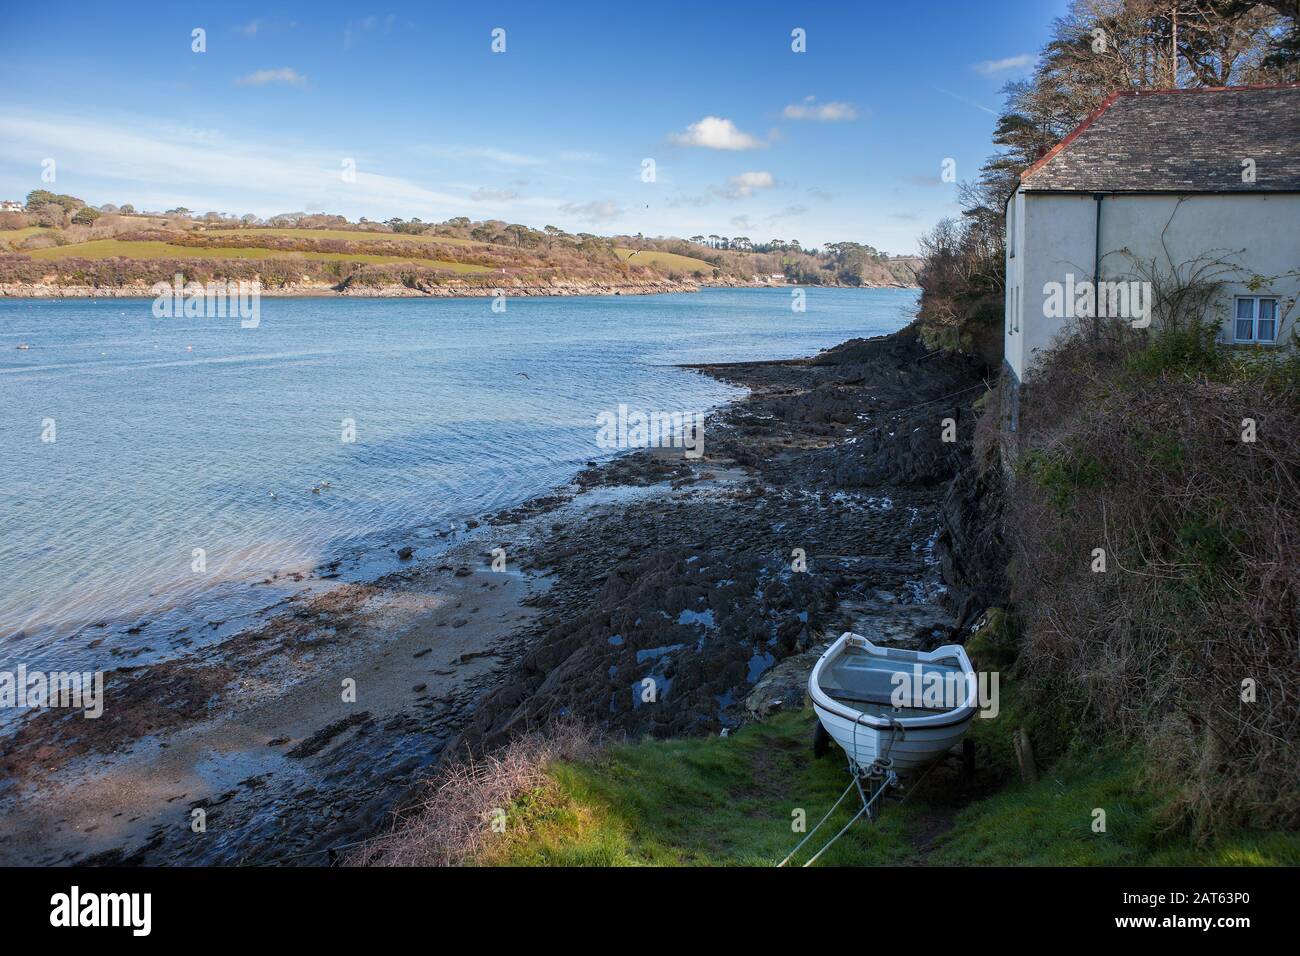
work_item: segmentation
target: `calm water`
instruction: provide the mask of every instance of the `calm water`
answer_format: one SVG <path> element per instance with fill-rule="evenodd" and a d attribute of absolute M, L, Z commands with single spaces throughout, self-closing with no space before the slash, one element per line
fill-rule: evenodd
<path fill-rule="evenodd" d="M 916 300 L 911 290 L 811 290 L 803 314 L 792 313 L 788 290 L 713 290 L 681 295 L 510 300 L 505 314 L 493 314 L 489 300 L 263 299 L 260 327 L 245 330 L 233 319 L 154 319 L 149 300 L 0 300 L 0 666 L 21 660 L 32 666 L 88 666 L 87 647 L 121 658 L 175 650 L 162 635 L 186 628 L 179 645 L 220 636 L 289 591 L 251 583 L 276 572 L 311 571 L 337 559 L 344 580 L 396 566 L 390 548 L 407 543 L 433 554 L 447 527 L 517 503 L 571 477 L 586 461 L 611 455 L 596 446 L 595 415 L 623 403 L 648 411 L 705 411 L 739 392 L 673 364 L 801 356 L 857 336 L 889 332 L 908 322 Z M 356 442 L 343 441 L 344 419 L 355 421 Z M 207 569 L 194 571 L 195 549 L 203 549 Z"/>

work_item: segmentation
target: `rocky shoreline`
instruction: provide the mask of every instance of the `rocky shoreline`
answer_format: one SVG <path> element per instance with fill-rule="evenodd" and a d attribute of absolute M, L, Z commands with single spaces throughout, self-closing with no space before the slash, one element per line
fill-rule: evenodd
<path fill-rule="evenodd" d="M 425 283 L 413 287 L 399 284 L 373 286 L 304 282 L 261 287 L 259 295 L 270 297 L 440 298 L 512 296 L 648 295 L 675 292 L 697 292 L 700 284 L 665 280 L 653 282 L 613 283 L 559 282 L 541 285 L 505 285 L 498 287 L 471 285 L 436 285 Z M 151 283 L 116 286 L 11 283 L 0 285 L 0 298 L 155 298 Z"/>
<path fill-rule="evenodd" d="M 757 283 L 724 279 L 707 280 L 700 282 L 664 279 L 624 282 L 553 281 L 541 284 L 512 284 L 507 282 L 499 286 L 418 283 L 414 286 L 395 284 L 376 286 L 310 281 L 262 287 L 259 295 L 271 297 L 439 298 L 483 298 L 503 294 L 508 297 L 545 297 L 651 295 L 667 293 L 693 293 L 705 288 L 796 288 L 779 283 Z M 155 298 L 151 283 L 142 283 L 118 286 L 98 286 L 54 283 L 0 283 L 0 298 Z M 914 287 L 867 282 L 855 288 L 910 288 Z M 817 288 L 848 286 L 818 286 Z"/>
<path fill-rule="evenodd" d="M 455 531 L 446 553 L 373 581 L 301 597 L 264 625 L 183 659 L 108 674 L 107 700 L 119 702 L 98 721 L 44 711 L 0 743 L 0 861 L 8 863 L 317 864 L 384 829 L 423 777 L 447 754 L 491 749 L 514 733 L 558 717 L 578 716 L 617 736 L 713 734 L 801 699 L 799 664 L 845 627 L 921 648 L 950 640 L 965 627 L 971 595 L 945 591 L 941 570 L 962 565 L 961 544 L 943 518 L 971 436 L 971 403 L 987 389 L 976 364 L 926 352 L 910 329 L 891 336 L 850 342 L 809 359 L 696 368 L 749 389 L 749 396 L 709 415 L 703 459 L 686 459 L 679 448 L 632 452 L 583 470 L 570 485 Z M 959 440 L 942 441 L 943 422 L 952 418 Z"/>

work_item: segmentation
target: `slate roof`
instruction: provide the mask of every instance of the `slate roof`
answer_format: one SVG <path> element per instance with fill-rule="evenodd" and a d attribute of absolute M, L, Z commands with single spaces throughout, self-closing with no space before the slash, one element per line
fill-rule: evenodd
<path fill-rule="evenodd" d="M 1064 140 L 1022 174 L 1020 181 L 1024 191 L 1113 192 L 1273 192 L 1300 191 L 1300 83 L 1285 86 L 1220 88 L 1115 93 Z M 1256 182 L 1242 182 L 1242 159 L 1254 159 Z"/>

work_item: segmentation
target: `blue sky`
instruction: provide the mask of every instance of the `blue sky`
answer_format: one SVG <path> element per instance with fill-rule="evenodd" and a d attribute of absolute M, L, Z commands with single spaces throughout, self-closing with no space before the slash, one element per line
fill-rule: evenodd
<path fill-rule="evenodd" d="M 35 187 L 71 193 L 89 202 L 265 215 L 301 210 L 375 219 L 418 216 L 427 222 L 462 215 L 599 233 L 799 239 L 806 245 L 851 239 L 893 252 L 913 252 L 917 236 L 955 208 L 956 187 L 939 181 L 943 159 L 955 159 L 958 179 L 971 178 L 987 154 L 1003 83 L 1026 74 L 1066 0 L 796 3 L 661 3 L 319 3 L 280 7 L 234 3 L 10 4 L 0 15 L 0 196 L 18 199 Z M 192 52 L 192 30 L 206 30 L 206 53 Z M 794 28 L 806 30 L 806 53 L 791 51 Z M 56 183 L 41 183 L 44 159 L 55 159 Z M 505 29 L 505 53 L 491 52 L 493 29 Z M 645 159 L 654 159 L 654 182 L 642 181 Z M 356 162 L 352 182 L 341 175 L 347 159 Z"/>

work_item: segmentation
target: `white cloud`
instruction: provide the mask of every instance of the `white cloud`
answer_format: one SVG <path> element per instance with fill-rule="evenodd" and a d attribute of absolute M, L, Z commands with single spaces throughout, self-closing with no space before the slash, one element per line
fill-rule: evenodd
<path fill-rule="evenodd" d="M 254 39 L 262 35 L 296 29 L 298 21 L 290 20 L 270 20 L 259 18 L 255 18 L 244 24 L 237 25 L 232 28 L 233 32 L 237 33 L 247 38 Z"/>
<path fill-rule="evenodd" d="M 688 126 L 684 132 L 671 134 L 670 138 L 673 142 L 683 146 L 723 150 L 745 150 L 757 148 L 762 145 L 760 141 L 751 135 L 739 130 L 731 120 L 712 116 L 708 116 Z"/>
<path fill-rule="evenodd" d="M 794 120 L 811 120 L 827 122 L 847 121 L 855 119 L 858 115 L 854 106 L 846 102 L 832 102 L 817 104 L 814 97 L 809 96 L 800 104 L 793 104 L 786 106 L 783 112 L 784 118 Z"/>
<path fill-rule="evenodd" d="M 1036 59 L 1036 55 L 1031 53 L 1026 53 L 1000 59 L 983 61 L 973 64 L 971 68 L 978 73 L 987 76 L 993 76 L 1006 71 L 1023 69 L 1033 64 Z"/>
<path fill-rule="evenodd" d="M 542 157 L 517 153 L 490 147 L 432 146 L 421 146 L 413 150 L 419 154 L 454 160 L 469 161 L 486 161 L 505 166 L 516 167 L 541 166 L 547 162 Z"/>
<path fill-rule="evenodd" d="M 611 200 L 582 203 L 565 203 L 559 207 L 560 211 L 590 222 L 606 222 L 620 217 L 623 211 L 616 202 Z"/>
<path fill-rule="evenodd" d="M 237 79 L 236 83 L 240 85 L 263 86 L 273 83 L 283 83 L 294 86 L 302 87 L 306 85 L 306 77 L 289 66 L 276 69 L 259 70 Z"/>
<path fill-rule="evenodd" d="M 382 26 L 384 34 L 390 33 L 397 17 L 393 13 L 381 18 L 371 15 L 361 19 L 354 28 L 354 21 L 348 21 L 344 30 L 344 50 L 350 50 L 353 46 L 359 32 L 367 33 L 375 31 Z"/>
<path fill-rule="evenodd" d="M 476 202 L 494 201 L 499 202 L 507 202 L 519 198 L 520 194 L 514 190 L 480 187 L 473 190 L 469 195 L 472 200 Z"/>
<path fill-rule="evenodd" d="M 539 197 L 506 199 L 503 195 L 463 194 L 431 190 L 409 179 L 377 173 L 364 157 L 357 157 L 356 181 L 346 184 L 340 177 L 342 155 L 281 143 L 236 141 L 211 130 L 185 129 L 148 119 L 119 117 L 102 121 L 50 115 L 36 116 L 0 113 L 0 159 L 16 166 L 29 164 L 31 155 L 58 156 L 61 185 L 66 174 L 90 198 L 91 187 L 103 191 L 105 201 L 132 202 L 139 208 L 164 208 L 181 204 L 193 209 L 254 211 L 264 215 L 311 205 L 377 218 L 392 215 L 447 216 L 464 214 L 468 208 L 505 211 L 518 207 L 557 208 L 561 200 Z"/>
<path fill-rule="evenodd" d="M 967 105 L 987 113 L 994 116 L 998 115 L 997 111 L 965 97 L 940 87 L 933 88 L 939 92 Z"/>
<path fill-rule="evenodd" d="M 785 207 L 783 210 L 768 217 L 768 221 L 775 221 L 784 218 L 801 216 L 808 212 L 808 208 L 801 204 L 796 204 Z"/>
<path fill-rule="evenodd" d="M 764 171 L 752 171 L 729 177 L 728 182 L 730 189 L 725 194 L 731 198 L 746 198 L 752 195 L 756 189 L 764 189 L 771 188 L 775 182 L 774 178 L 770 172 Z"/>

